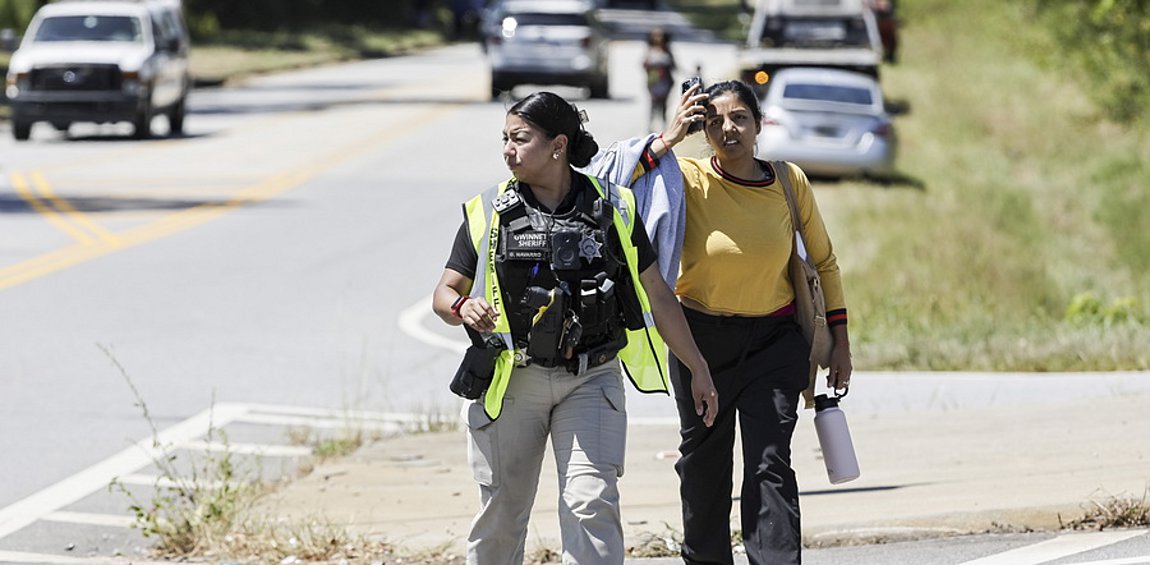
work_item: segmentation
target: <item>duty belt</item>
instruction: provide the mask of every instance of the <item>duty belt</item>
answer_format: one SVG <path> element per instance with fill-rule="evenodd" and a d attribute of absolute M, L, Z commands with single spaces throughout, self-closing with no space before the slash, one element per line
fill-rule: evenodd
<path fill-rule="evenodd" d="M 577 354 L 571 359 L 558 358 L 554 359 L 537 359 L 528 357 L 522 351 L 516 351 L 517 366 L 522 367 L 533 365 L 549 368 L 563 367 L 569 372 L 576 376 L 581 375 L 591 368 L 599 366 L 613 359 L 626 344 L 615 341 L 607 343 Z"/>

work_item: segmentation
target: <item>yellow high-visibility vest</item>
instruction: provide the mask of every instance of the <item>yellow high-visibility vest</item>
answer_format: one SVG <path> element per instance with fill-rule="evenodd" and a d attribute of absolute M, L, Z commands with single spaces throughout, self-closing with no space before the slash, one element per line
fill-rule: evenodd
<path fill-rule="evenodd" d="M 588 176 L 600 197 L 608 201 L 613 207 L 613 224 L 624 251 L 624 255 L 644 319 L 644 327 L 637 330 L 627 330 L 627 344 L 618 354 L 626 374 L 636 389 L 642 392 L 669 392 L 667 349 L 656 328 L 647 293 L 641 283 L 638 268 L 638 250 L 631 241 L 637 209 L 634 195 L 631 190 Z M 497 359 L 494 376 L 484 396 L 484 405 L 487 415 L 493 420 L 500 415 L 504 396 L 515 364 L 516 351 L 496 269 L 496 258 L 500 228 L 499 215 L 491 202 L 506 190 L 512 181 L 508 180 L 471 199 L 464 207 L 472 241 L 480 258 L 470 296 L 484 298 L 499 314 L 494 333 L 506 346 Z"/>

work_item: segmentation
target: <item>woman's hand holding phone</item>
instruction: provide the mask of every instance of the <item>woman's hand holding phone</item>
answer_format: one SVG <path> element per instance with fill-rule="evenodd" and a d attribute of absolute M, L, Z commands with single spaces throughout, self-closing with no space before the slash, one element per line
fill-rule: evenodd
<path fill-rule="evenodd" d="M 663 149 L 653 145 L 657 156 L 661 156 L 689 135 L 703 129 L 705 121 L 707 95 L 702 92 L 702 84 L 699 77 L 693 77 L 683 82 L 680 103 L 668 128 L 660 137 L 663 143 Z"/>

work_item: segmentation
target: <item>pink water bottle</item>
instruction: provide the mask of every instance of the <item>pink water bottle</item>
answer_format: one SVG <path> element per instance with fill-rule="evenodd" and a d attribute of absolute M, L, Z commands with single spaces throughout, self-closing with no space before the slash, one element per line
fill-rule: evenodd
<path fill-rule="evenodd" d="M 829 397 L 823 393 L 815 397 L 815 413 L 814 422 L 829 480 L 834 485 L 857 479 L 860 475 L 860 471 L 845 415 L 839 406 L 840 396 Z"/>

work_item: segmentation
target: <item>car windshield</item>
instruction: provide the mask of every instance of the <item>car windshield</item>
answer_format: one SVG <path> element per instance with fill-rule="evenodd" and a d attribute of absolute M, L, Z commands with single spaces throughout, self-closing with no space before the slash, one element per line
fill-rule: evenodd
<path fill-rule="evenodd" d="M 828 48 L 863 48 L 870 47 L 870 41 L 864 19 L 860 17 L 843 18 L 787 17 L 768 20 L 763 39 L 763 47 Z"/>
<path fill-rule="evenodd" d="M 141 24 L 137 18 L 129 16 L 108 16 L 81 15 L 77 16 L 57 16 L 44 19 L 35 35 L 35 41 L 46 42 L 87 41 L 114 42 L 138 42 L 142 40 Z"/>
<path fill-rule="evenodd" d="M 783 98 L 792 99 L 840 103 L 868 106 L 873 104 L 872 92 L 868 89 L 855 87 L 795 83 L 786 85 L 783 92 Z"/>

